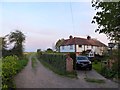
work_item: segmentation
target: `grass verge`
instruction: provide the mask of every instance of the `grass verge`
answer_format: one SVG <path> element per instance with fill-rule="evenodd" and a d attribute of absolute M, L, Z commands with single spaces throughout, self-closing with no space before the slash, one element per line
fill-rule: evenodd
<path fill-rule="evenodd" d="M 32 68 L 35 68 L 36 67 L 36 63 L 37 63 L 35 58 L 32 58 Z"/>
<path fill-rule="evenodd" d="M 98 79 L 88 78 L 84 78 L 87 82 L 98 83 L 104 83 L 106 82 L 102 79 Z"/>
<path fill-rule="evenodd" d="M 94 69 L 99 73 L 101 73 L 101 62 L 96 62 L 98 63 L 93 62 L 92 65 L 93 69 Z"/>
<path fill-rule="evenodd" d="M 47 68 L 51 70 L 55 73 L 59 75 L 71 78 L 77 78 L 77 72 L 76 71 L 70 72 L 62 71 L 55 68 L 49 64 L 41 60 L 39 61 Z"/>

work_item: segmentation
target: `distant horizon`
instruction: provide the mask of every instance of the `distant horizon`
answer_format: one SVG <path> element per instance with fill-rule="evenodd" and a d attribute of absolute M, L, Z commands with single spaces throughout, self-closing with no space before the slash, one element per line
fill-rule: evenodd
<path fill-rule="evenodd" d="M 86 38 L 88 35 L 99 40 L 101 42 L 107 45 L 109 41 L 106 36 L 107 35 L 96 33 L 95 34 L 95 29 L 97 29 L 97 25 L 95 24 L 91 24 L 92 19 L 96 12 L 92 6 L 91 2 L 0 2 L 0 18 L 1 24 L 0 28 L 2 33 L 1 35 L 3 36 L 10 33 L 12 31 L 18 30 L 22 31 L 25 35 L 26 36 L 25 47 L 25 51 L 30 52 L 36 51 L 38 49 L 45 50 L 48 48 L 52 48 L 58 40 L 63 38 L 66 39 L 71 35 L 74 37 L 79 37 Z"/>

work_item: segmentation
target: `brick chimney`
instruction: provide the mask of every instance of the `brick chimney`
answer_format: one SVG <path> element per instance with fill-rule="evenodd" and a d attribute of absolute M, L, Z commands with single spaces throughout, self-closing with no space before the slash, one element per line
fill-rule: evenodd
<path fill-rule="evenodd" d="M 90 40 L 92 38 L 89 36 L 87 36 L 87 39 Z"/>

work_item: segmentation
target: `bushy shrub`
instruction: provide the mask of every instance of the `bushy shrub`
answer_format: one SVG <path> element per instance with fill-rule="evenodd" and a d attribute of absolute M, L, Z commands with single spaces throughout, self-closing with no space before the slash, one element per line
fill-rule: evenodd
<path fill-rule="evenodd" d="M 114 78 L 118 78 L 116 79 L 120 78 L 120 65 L 118 64 L 120 64 L 118 60 L 117 60 L 112 64 L 111 68 L 107 66 L 104 66 L 101 71 L 101 74 L 107 78 L 112 78 L 110 79 Z"/>
<path fill-rule="evenodd" d="M 2 86 L 2 58 L 0 58 L 0 90 Z"/>
<path fill-rule="evenodd" d="M 18 57 L 16 56 L 8 56 L 2 59 L 2 88 L 10 88 L 11 84 L 10 80 L 11 82 L 12 79 L 14 74 L 15 76 L 16 72 L 16 68 Z M 13 86 L 12 85 L 12 87 L 13 87 Z"/>
<path fill-rule="evenodd" d="M 13 78 L 22 68 L 23 70 L 24 65 L 25 67 L 27 63 L 27 60 L 19 60 L 17 56 L 8 56 L 2 59 L 2 75 L 1 73 L 2 81 L 2 89 L 8 88 L 6 89 L 13 88 L 15 87 L 13 83 Z"/>
<path fill-rule="evenodd" d="M 107 78 L 111 78 L 116 77 L 114 76 L 118 73 L 115 71 L 114 71 L 111 69 L 105 67 L 101 70 L 101 74 Z"/>

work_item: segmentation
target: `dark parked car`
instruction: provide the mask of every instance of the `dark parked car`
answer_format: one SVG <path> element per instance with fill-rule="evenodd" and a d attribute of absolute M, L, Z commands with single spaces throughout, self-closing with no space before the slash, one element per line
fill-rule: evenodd
<path fill-rule="evenodd" d="M 76 66 L 77 70 L 79 67 L 80 69 L 83 68 L 87 69 L 88 68 L 90 70 L 92 70 L 92 64 L 90 60 L 89 61 L 88 57 L 84 56 L 77 56 L 76 59 Z"/>

